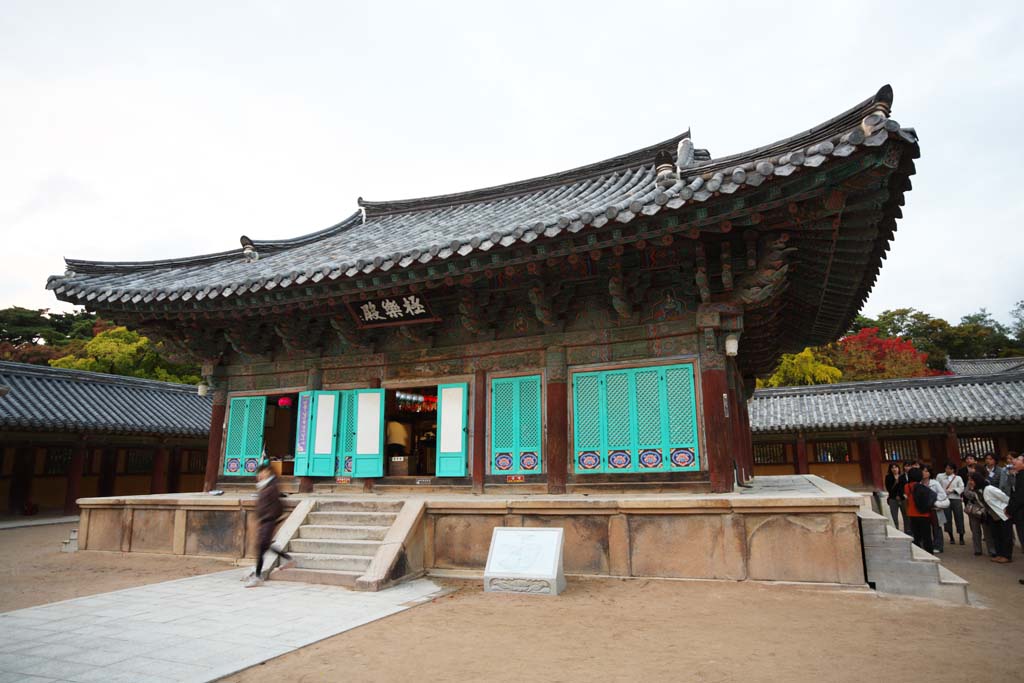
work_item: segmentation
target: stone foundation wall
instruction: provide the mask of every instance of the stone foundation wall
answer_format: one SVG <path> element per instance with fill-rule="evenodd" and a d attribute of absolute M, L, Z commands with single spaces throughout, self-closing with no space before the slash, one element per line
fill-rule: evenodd
<path fill-rule="evenodd" d="M 255 557 L 257 523 L 254 498 L 213 499 L 183 495 L 80 499 L 79 546 L 80 550 L 91 550 L 208 556 L 239 559 Z M 285 498 L 284 503 L 287 513 L 297 504 L 297 500 Z"/>

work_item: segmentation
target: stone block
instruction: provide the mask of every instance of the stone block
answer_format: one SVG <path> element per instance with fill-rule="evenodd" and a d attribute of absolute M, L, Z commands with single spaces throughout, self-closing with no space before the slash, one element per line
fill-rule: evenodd
<path fill-rule="evenodd" d="M 563 568 L 564 529 L 560 527 L 535 528 L 513 527 L 498 527 L 493 530 L 484 577 L 484 592 L 508 592 L 543 595 L 557 595 L 565 589 L 566 584 Z"/>
<path fill-rule="evenodd" d="M 667 514 L 663 515 L 629 515 L 631 575 L 680 578 L 731 579 L 740 580 L 746 578 L 743 520 L 740 516 L 728 514 Z"/>
<path fill-rule="evenodd" d="M 564 562 L 565 570 L 573 574 L 597 574 L 606 575 L 610 573 L 608 526 L 608 517 L 604 515 L 582 515 L 574 516 L 552 515 L 535 516 L 523 515 L 523 527 L 563 528 L 564 532 Z"/>
<path fill-rule="evenodd" d="M 807 514 L 754 514 L 746 515 L 749 578 L 758 580 L 803 581 L 860 585 L 865 583 L 858 526 L 855 514 L 836 513 L 832 514 L 811 513 Z"/>
<path fill-rule="evenodd" d="M 242 515 L 240 509 L 228 509 L 224 510 L 188 510 L 186 529 L 185 555 L 203 555 L 235 557 L 242 557 L 244 532 Z"/>
<path fill-rule="evenodd" d="M 433 545 L 434 567 L 450 569 L 482 569 L 485 565 L 493 528 L 503 525 L 504 515 L 487 515 L 453 514 L 434 516 L 434 540 Z"/>
<path fill-rule="evenodd" d="M 85 549 L 96 550 L 117 551 L 121 550 L 123 511 L 119 508 L 110 509 L 96 508 L 90 510 L 88 531 Z"/>
<path fill-rule="evenodd" d="M 156 510 L 136 509 L 133 515 L 131 545 L 131 551 L 159 553 L 172 553 L 174 541 L 174 517 L 175 511 L 170 509 Z"/>

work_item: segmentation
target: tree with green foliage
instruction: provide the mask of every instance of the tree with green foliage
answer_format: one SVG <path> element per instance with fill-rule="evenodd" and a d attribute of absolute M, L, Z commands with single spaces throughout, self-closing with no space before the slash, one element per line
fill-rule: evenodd
<path fill-rule="evenodd" d="M 1024 347 L 1024 300 L 1018 300 L 1011 311 L 1011 328 L 1018 342 Z"/>
<path fill-rule="evenodd" d="M 768 387 L 793 386 L 827 384 L 838 382 L 843 377 L 843 373 L 837 368 L 818 356 L 814 349 L 806 348 L 797 354 L 784 354 L 774 374 L 762 383 L 759 379 L 757 385 Z"/>
<path fill-rule="evenodd" d="M 49 362 L 52 367 L 92 371 L 179 383 L 198 384 L 200 380 L 199 368 L 188 365 L 171 363 L 161 355 L 161 345 L 152 343 L 148 338 L 124 327 L 116 327 L 102 332 L 86 343 L 80 354 L 70 354 Z"/>

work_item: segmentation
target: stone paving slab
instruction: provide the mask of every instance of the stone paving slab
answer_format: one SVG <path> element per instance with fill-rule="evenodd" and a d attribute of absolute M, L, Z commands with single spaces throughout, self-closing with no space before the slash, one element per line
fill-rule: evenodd
<path fill-rule="evenodd" d="M 352 592 L 342 587 L 271 581 L 258 588 L 246 589 L 241 579 L 250 569 L 234 570 L 85 597 L 0 614 L 0 683 L 19 681 L 71 681 L 76 683 L 134 681 L 168 682 L 173 681 L 210 681 L 430 600 L 441 592 L 437 585 L 424 578 L 375 593 Z"/>

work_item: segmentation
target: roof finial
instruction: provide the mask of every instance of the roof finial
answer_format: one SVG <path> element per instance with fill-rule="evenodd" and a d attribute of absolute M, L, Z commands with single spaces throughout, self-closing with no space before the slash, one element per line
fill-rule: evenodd
<path fill-rule="evenodd" d="M 688 136 L 679 141 L 677 148 L 677 153 L 676 166 L 680 171 L 692 167 L 694 164 L 695 155 L 693 142 Z"/>
<path fill-rule="evenodd" d="M 239 239 L 243 248 L 243 256 L 246 262 L 254 262 L 259 259 L 259 255 L 252 240 L 244 235 Z"/>

